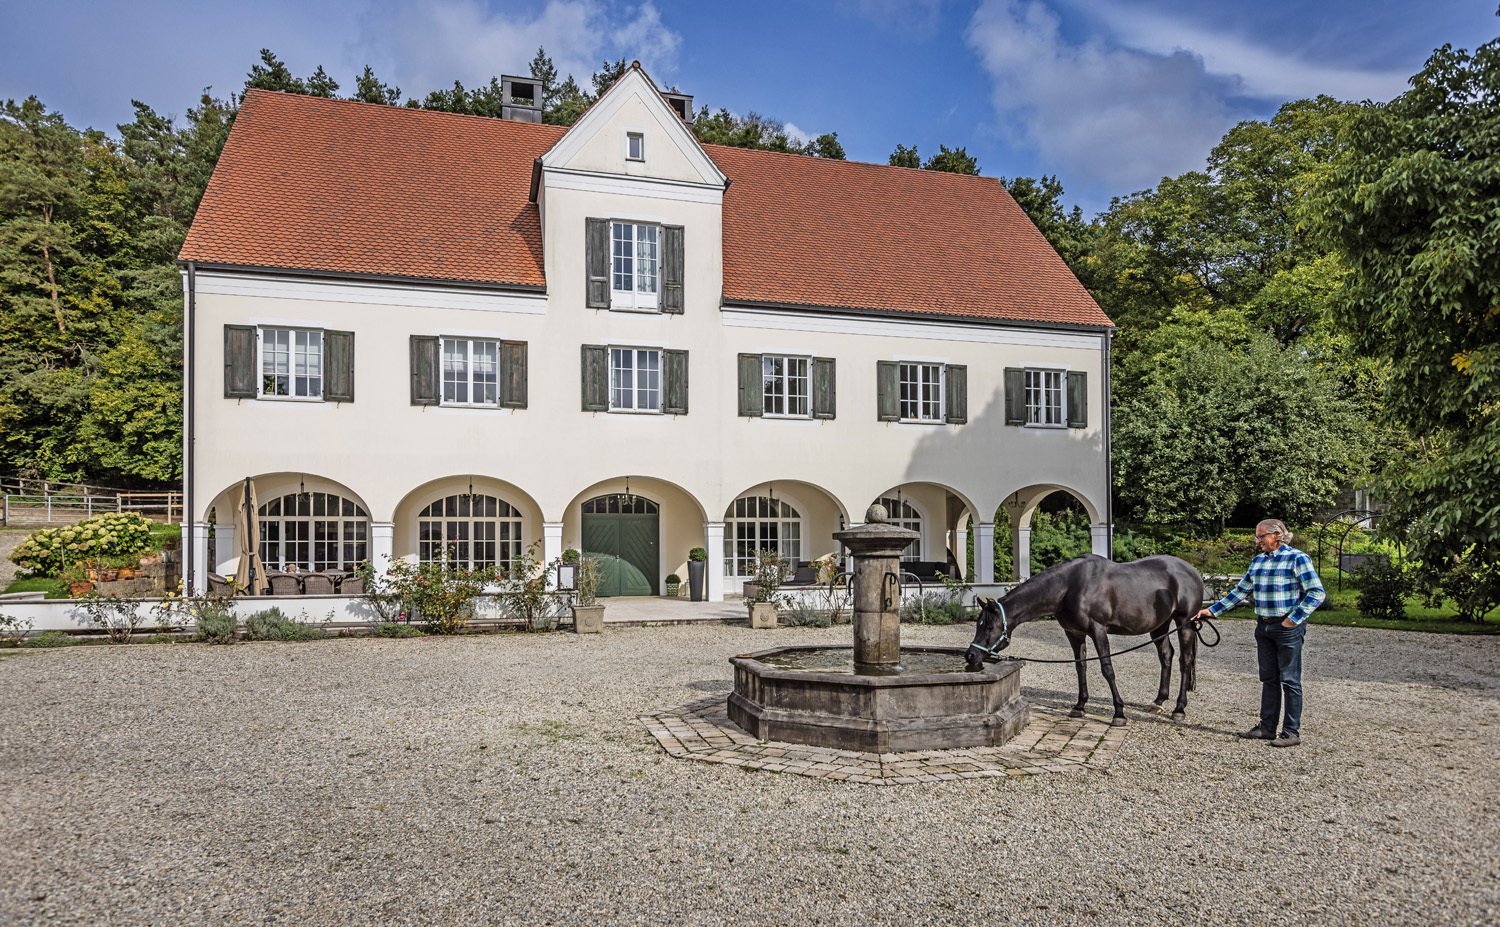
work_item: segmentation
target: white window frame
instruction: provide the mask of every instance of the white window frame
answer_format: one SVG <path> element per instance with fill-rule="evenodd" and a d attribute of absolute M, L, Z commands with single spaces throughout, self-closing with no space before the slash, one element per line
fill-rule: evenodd
<path fill-rule="evenodd" d="M 475 337 L 439 336 L 440 378 L 440 404 L 446 407 L 497 408 L 500 403 L 500 340 Z M 463 381 L 469 398 L 465 400 L 449 399 L 450 380 L 448 366 L 450 345 L 464 344 L 463 362 L 464 366 Z M 487 384 L 476 382 L 475 345 L 490 345 L 493 349 L 493 380 Z M 475 400 L 476 387 L 486 385 L 493 390 L 494 398 L 489 400 Z"/>
<path fill-rule="evenodd" d="M 946 381 L 946 363 L 931 361 L 898 361 L 898 403 L 901 422 L 932 424 L 945 423 Z M 936 399 L 924 398 L 920 393 L 925 389 L 936 385 Z M 906 394 L 909 383 L 917 395 L 915 399 L 908 400 Z M 932 372 L 935 376 L 935 384 L 923 378 L 923 372 Z M 909 403 L 915 406 L 916 416 L 908 415 Z M 915 371 L 916 379 L 908 379 L 908 369 Z M 934 412 L 930 417 L 924 414 L 929 404 Z"/>
<path fill-rule="evenodd" d="M 762 386 L 762 417 L 779 418 L 810 419 L 812 415 L 812 359 L 808 356 L 776 354 L 762 354 L 761 382 Z M 800 383 L 801 394 L 793 393 L 794 382 Z M 773 373 L 777 361 L 781 364 L 781 374 Z M 801 411 L 791 411 L 796 403 L 801 405 Z M 800 367 L 800 373 L 794 373 L 794 367 Z"/>
<path fill-rule="evenodd" d="M 327 375 L 326 366 L 326 343 L 325 332 L 321 329 L 291 326 L 257 326 L 257 369 L 257 398 L 276 401 L 305 402 L 322 402 Z M 286 372 L 273 371 L 268 376 L 287 378 L 287 394 L 266 391 L 266 341 L 268 333 L 284 333 L 288 335 Z M 307 373 L 297 374 L 299 336 L 306 338 L 317 336 L 317 393 L 309 392 L 301 395 L 297 394 L 297 381 L 299 377 L 312 378 L 313 374 Z M 304 349 L 304 355 L 310 352 Z"/>
<path fill-rule="evenodd" d="M 665 352 L 662 348 L 616 345 L 609 347 L 609 412 L 627 414 L 662 414 L 665 397 L 665 389 L 663 363 Z M 656 400 L 654 408 L 641 406 L 642 394 L 648 394 L 654 389 L 649 383 L 653 371 L 655 375 L 654 391 Z M 628 371 L 632 382 L 623 388 L 619 384 L 619 376 L 628 369 L 619 361 L 627 354 L 630 360 Z M 654 362 L 654 371 L 641 369 L 640 359 L 651 356 Z M 631 405 L 623 405 L 618 402 L 622 390 L 630 395 Z M 643 374 L 647 382 L 643 385 L 642 380 Z"/>
<path fill-rule="evenodd" d="M 431 500 L 417 512 L 417 547 L 418 563 L 446 563 L 467 570 L 496 566 L 512 569 L 524 548 L 524 520 L 521 511 L 502 497 L 486 493 L 448 493 Z M 467 554 L 461 558 L 454 553 L 460 544 Z M 481 545 L 495 557 L 479 556 Z M 424 530 L 435 532 L 436 537 L 423 537 Z M 492 507 L 495 514 L 488 514 L 484 510 Z"/>
<path fill-rule="evenodd" d="M 258 513 L 261 558 L 266 569 L 285 569 L 292 564 L 303 570 L 317 571 L 352 567 L 369 559 L 371 522 L 362 504 L 333 492 L 319 490 L 278 494 L 260 505 Z M 334 556 L 331 560 L 326 556 L 331 546 Z M 330 505 L 337 510 L 328 512 Z"/>
<path fill-rule="evenodd" d="M 1026 410 L 1026 427 L 1037 428 L 1066 428 L 1068 419 L 1067 400 L 1067 370 L 1063 368 L 1024 367 L 1024 390 Z M 1057 399 L 1055 405 L 1049 401 L 1049 393 Z M 1047 420 L 1052 417 L 1049 413 L 1056 411 L 1056 421 Z M 1050 378 L 1055 378 L 1055 384 L 1047 383 Z"/>
<path fill-rule="evenodd" d="M 645 158 L 644 147 L 644 132 L 636 131 L 626 131 L 626 137 L 625 156 L 627 161 L 638 162 L 644 162 Z M 632 154 L 632 147 L 636 147 L 636 153 Z"/>
<path fill-rule="evenodd" d="M 778 553 L 788 561 L 788 569 L 795 569 L 798 560 L 806 560 L 807 522 L 804 506 L 795 499 L 783 497 L 779 493 L 774 497 L 756 493 L 742 495 L 731 503 L 725 517 L 724 544 L 724 561 L 725 577 L 733 581 L 746 581 L 752 579 L 754 561 L 760 550 L 765 549 L 763 530 L 765 526 L 775 524 L 777 536 L 775 546 Z M 794 514 L 754 515 L 740 516 L 733 514 L 741 501 L 754 502 L 759 509 L 761 502 L 773 502 L 791 509 Z M 742 558 L 738 554 L 737 545 L 744 540 L 741 527 L 754 526 L 750 547 Z M 750 573 L 735 573 L 737 566 L 742 564 L 752 566 Z M 795 529 L 795 537 L 788 536 L 794 532 L 786 529 Z"/>
<path fill-rule="evenodd" d="M 917 531 L 919 537 L 901 551 L 898 560 L 924 560 L 923 554 L 926 549 L 926 514 L 919 506 L 903 496 L 883 495 L 875 501 L 887 509 L 888 516 L 887 523 L 899 527 Z"/>
<path fill-rule="evenodd" d="M 611 309 L 658 311 L 660 303 L 663 230 L 659 223 L 612 218 L 610 222 L 610 267 Z M 643 252 L 648 245 L 653 254 L 647 259 L 652 269 L 650 289 L 641 290 L 644 275 L 640 272 Z M 630 229 L 629 235 L 621 235 L 622 229 Z"/>

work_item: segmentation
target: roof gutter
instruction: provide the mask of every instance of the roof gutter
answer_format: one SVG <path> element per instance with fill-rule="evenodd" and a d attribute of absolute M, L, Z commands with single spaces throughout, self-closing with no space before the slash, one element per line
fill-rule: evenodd
<path fill-rule="evenodd" d="M 185 349 L 184 364 L 184 466 L 183 477 L 184 523 L 183 560 L 184 566 L 184 593 L 190 596 L 196 593 L 196 573 L 198 566 L 196 558 L 195 502 L 194 495 L 195 471 L 194 443 L 195 439 L 195 351 L 196 329 L 195 319 L 196 301 L 196 264 L 190 260 L 186 264 Z"/>
<path fill-rule="evenodd" d="M 1103 368 L 1102 375 L 1103 397 L 1103 432 L 1106 469 L 1105 506 L 1105 519 L 1107 546 L 1106 559 L 1113 559 L 1113 543 L 1115 529 L 1113 515 L 1112 417 L 1112 344 L 1116 329 L 1111 328 L 1103 335 Z"/>
<path fill-rule="evenodd" d="M 942 313 L 788 303 L 748 300 L 734 300 L 724 299 L 722 305 L 724 309 L 739 308 L 791 312 L 813 312 L 826 315 L 841 315 L 861 317 L 888 318 L 895 317 L 910 321 L 927 320 L 949 324 L 971 325 L 977 327 L 993 327 L 1097 333 L 1114 331 L 1114 325 L 1092 325 L 999 317 L 977 317 Z"/>
<path fill-rule="evenodd" d="M 339 281 L 389 284 L 459 289 L 473 289 L 530 294 L 547 294 L 546 285 L 432 278 L 299 268 L 185 261 L 179 264 L 184 267 L 195 265 L 200 271 Z"/>
<path fill-rule="evenodd" d="M 528 198 L 530 203 L 535 204 L 538 202 L 538 196 L 543 168 L 543 159 L 539 157 L 534 159 L 532 169 Z"/>

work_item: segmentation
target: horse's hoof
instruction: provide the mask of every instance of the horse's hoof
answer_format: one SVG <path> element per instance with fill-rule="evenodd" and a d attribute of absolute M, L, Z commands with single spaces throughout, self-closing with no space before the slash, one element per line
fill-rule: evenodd
<path fill-rule="evenodd" d="M 1123 717 L 1114 717 L 1111 722 L 1111 726 L 1116 727 L 1123 727 L 1127 725 L 1127 719 Z"/>
<path fill-rule="evenodd" d="M 1074 708 L 1069 713 L 1069 718 L 1079 718 L 1084 717 L 1085 713 L 1082 709 Z"/>
<path fill-rule="evenodd" d="M 1181 711 L 1173 711 L 1170 716 L 1172 720 L 1177 721 L 1183 720 L 1185 717 L 1185 712 Z"/>
<path fill-rule="evenodd" d="M 1159 703 L 1155 703 L 1150 706 L 1148 706 L 1146 710 L 1150 712 L 1157 713 L 1161 712 L 1163 709 L 1163 705 Z"/>

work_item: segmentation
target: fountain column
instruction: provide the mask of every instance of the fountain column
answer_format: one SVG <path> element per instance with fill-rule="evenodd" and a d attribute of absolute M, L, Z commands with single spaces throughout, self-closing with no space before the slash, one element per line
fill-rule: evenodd
<path fill-rule="evenodd" d="M 884 675 L 896 673 L 900 668 L 900 553 L 919 536 L 917 532 L 888 524 L 886 508 L 877 504 L 867 511 L 865 524 L 833 534 L 833 538 L 848 547 L 853 559 L 853 594 L 854 660 L 856 673 L 868 675 Z"/>

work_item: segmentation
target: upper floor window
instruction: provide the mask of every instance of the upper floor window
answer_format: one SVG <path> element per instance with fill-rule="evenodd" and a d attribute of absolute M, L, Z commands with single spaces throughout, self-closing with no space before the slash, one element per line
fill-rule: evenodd
<path fill-rule="evenodd" d="M 943 365 L 932 363 L 900 363 L 900 418 L 909 421 L 940 422 L 944 420 L 943 409 Z"/>
<path fill-rule="evenodd" d="M 279 328 L 261 328 L 260 333 L 260 396 L 305 399 L 321 399 L 323 395 L 323 331 Z"/>
<path fill-rule="evenodd" d="M 656 349 L 632 348 L 610 348 L 610 411 L 660 412 L 662 407 L 661 368 L 661 352 Z"/>
<path fill-rule="evenodd" d="M 1025 374 L 1026 421 L 1027 425 L 1061 426 L 1065 424 L 1064 411 L 1064 371 L 1058 370 L 1026 369 Z"/>
<path fill-rule="evenodd" d="M 628 132 L 626 137 L 627 143 L 627 159 L 634 161 L 644 161 L 644 137 L 643 133 L 635 132 Z"/>
<path fill-rule="evenodd" d="M 805 357 L 794 357 L 775 355 L 762 355 L 763 414 L 767 416 L 810 417 L 810 392 L 809 359 Z"/>
<path fill-rule="evenodd" d="M 442 404 L 467 405 L 496 405 L 498 401 L 499 369 L 499 341 L 490 340 L 442 338 Z"/>
<path fill-rule="evenodd" d="M 660 227 L 654 224 L 634 223 L 615 220 L 611 224 L 611 304 L 616 307 L 654 309 L 658 307 L 660 288 Z"/>

